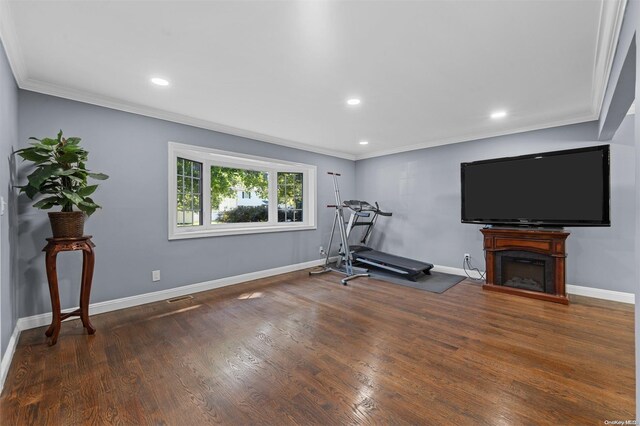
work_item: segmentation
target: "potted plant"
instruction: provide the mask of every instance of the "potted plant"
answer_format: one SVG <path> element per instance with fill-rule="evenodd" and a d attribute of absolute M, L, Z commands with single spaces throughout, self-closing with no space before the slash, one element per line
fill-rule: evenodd
<path fill-rule="evenodd" d="M 48 212 L 54 238 L 60 238 L 79 237 L 83 235 L 85 215 L 90 216 L 100 207 L 90 197 L 99 185 L 88 185 L 87 178 L 106 180 L 108 176 L 101 173 L 93 173 L 86 169 L 86 162 L 88 158 L 88 152 L 80 146 L 81 139 L 77 137 L 64 138 L 61 129 L 56 138 L 48 138 L 38 139 L 33 137 L 29 138 L 36 141 L 29 147 L 14 152 L 26 161 L 32 162 L 37 168 L 28 176 L 28 184 L 19 187 L 21 193 L 25 193 L 32 200 L 40 194 L 46 197 L 36 202 L 33 206 L 42 209 L 49 209 L 55 206 L 61 206 L 61 212 Z M 78 210 L 74 211 L 74 205 Z"/>

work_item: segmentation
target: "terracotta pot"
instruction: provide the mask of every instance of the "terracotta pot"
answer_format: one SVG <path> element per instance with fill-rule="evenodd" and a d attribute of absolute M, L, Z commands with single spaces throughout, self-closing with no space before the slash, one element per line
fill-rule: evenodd
<path fill-rule="evenodd" d="M 84 233 L 84 229 L 85 213 L 80 211 L 75 211 L 71 212 L 48 212 L 48 214 L 54 238 L 73 238 L 82 237 Z"/>

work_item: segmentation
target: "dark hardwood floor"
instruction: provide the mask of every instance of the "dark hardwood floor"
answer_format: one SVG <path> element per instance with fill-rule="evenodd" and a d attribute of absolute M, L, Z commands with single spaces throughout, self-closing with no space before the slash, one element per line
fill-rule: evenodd
<path fill-rule="evenodd" d="M 98 333 L 88 337 L 78 320 L 63 323 L 57 346 L 50 347 L 45 344 L 44 328 L 23 331 L 0 402 L 0 425 L 50 424 L 144 424 L 189 425 L 213 423 L 228 424 L 477 424 L 504 425 L 537 424 L 600 424 L 605 420 L 635 419 L 634 327 L 633 306 L 573 296 L 568 306 L 486 291 L 468 280 L 439 295 L 369 279 L 357 279 L 342 287 L 336 274 L 310 277 L 300 272 L 201 293 L 188 300 L 171 303 L 160 302 L 91 317 Z"/>

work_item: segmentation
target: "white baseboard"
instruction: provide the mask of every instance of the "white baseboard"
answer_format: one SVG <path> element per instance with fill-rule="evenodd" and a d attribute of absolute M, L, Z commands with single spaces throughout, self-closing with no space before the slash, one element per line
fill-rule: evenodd
<path fill-rule="evenodd" d="M 320 259 L 311 261 L 228 277 L 144 294 L 90 304 L 90 314 L 94 315 L 168 299 L 236 284 L 244 282 L 273 276 L 321 265 L 325 259 Z M 635 294 L 573 285 L 567 285 L 567 293 L 626 303 L 635 303 Z M 50 312 L 18 319 L 16 328 L 20 331 L 50 324 L 52 316 Z M 463 268 L 458 268 L 439 265 L 435 265 L 433 271 L 468 277 Z M 480 275 L 475 271 L 467 270 L 468 274 L 473 278 L 479 279 Z"/>
<path fill-rule="evenodd" d="M 471 276 L 469 277 L 476 279 L 481 279 L 481 276 L 475 271 L 471 270 L 467 270 L 467 273 L 465 273 L 465 270 L 461 268 L 451 267 L 440 265 L 434 265 L 432 271 L 467 277 Z"/>
<path fill-rule="evenodd" d="M 632 304 L 635 304 L 635 294 L 589 287 L 567 284 L 566 285 L 566 291 L 570 294 L 583 296 L 601 299 Z M 446 273 L 463 276 L 467 276 L 464 269 L 438 265 L 434 265 L 433 271 Z M 467 272 L 474 278 L 479 278 L 479 274 L 477 272 L 468 270 Z"/>
<path fill-rule="evenodd" d="M 566 289 L 567 293 L 571 294 L 607 300 L 632 304 L 635 304 L 635 294 L 595 288 L 573 285 L 567 284 Z"/>
<path fill-rule="evenodd" d="M 89 311 L 91 315 L 99 314 L 136 306 L 209 290 L 223 287 L 258 279 L 265 278 L 286 273 L 304 269 L 324 264 L 325 259 L 320 259 L 311 261 L 233 276 L 154 292 L 107 301 L 94 303 L 90 304 Z M 17 327 L 22 330 L 40 327 L 51 323 L 52 316 L 51 312 L 18 319 Z"/>
<path fill-rule="evenodd" d="M 91 314 L 99 314 L 159 301 L 236 284 L 304 269 L 324 264 L 324 258 L 311 261 L 244 274 L 184 286 L 165 290 L 91 304 L 89 310 Z M 15 352 L 21 331 L 51 324 L 52 315 L 51 312 L 18 319 L 7 348 L 0 364 L 0 395 Z"/>
<path fill-rule="evenodd" d="M 15 352 L 21 331 L 17 324 L 16 325 L 8 343 L 8 345 L 0 363 L 0 395 L 2 394 L 2 390 Z"/>
<path fill-rule="evenodd" d="M 304 269 L 324 264 L 324 258 L 311 261 L 213 280 L 203 282 L 155 292 L 91 304 L 89 310 L 92 315 L 109 312 L 195 293 L 214 289 Z M 52 316 L 50 312 L 19 319 L 10 340 L 6 351 L 0 364 L 0 394 L 17 345 L 19 336 L 21 331 L 50 324 Z M 608 300 L 635 304 L 635 294 L 573 285 L 567 285 L 567 293 Z M 463 268 L 458 268 L 439 265 L 435 265 L 433 271 L 468 277 Z M 480 278 L 479 274 L 475 271 L 466 271 L 474 278 Z"/>

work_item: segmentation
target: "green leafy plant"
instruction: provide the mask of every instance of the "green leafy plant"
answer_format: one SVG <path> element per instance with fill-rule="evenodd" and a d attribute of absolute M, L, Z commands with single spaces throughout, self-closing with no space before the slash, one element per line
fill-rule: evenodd
<path fill-rule="evenodd" d="M 258 206 L 239 206 L 233 209 L 222 212 L 218 218 L 219 222 L 228 223 L 262 222 L 268 222 L 268 205 L 260 205 Z"/>
<path fill-rule="evenodd" d="M 254 206 L 237 206 L 236 208 L 221 212 L 217 220 L 222 223 L 236 223 L 259 222 L 268 222 L 268 205 L 264 205 Z M 293 210 L 289 208 L 278 209 L 278 222 L 293 221 L 290 219 L 293 215 Z M 297 221 L 302 221 L 301 214 L 299 212 Z"/>
<path fill-rule="evenodd" d="M 88 152 L 80 146 L 81 139 L 77 137 L 64 138 L 61 129 L 56 138 L 48 138 L 38 139 L 33 137 L 29 138 L 36 141 L 29 147 L 14 152 L 26 161 L 32 162 L 37 168 L 28 176 L 28 184 L 17 187 L 32 200 L 39 194 L 46 195 L 32 206 L 42 209 L 49 209 L 55 206 L 61 206 L 63 212 L 71 212 L 75 206 L 89 217 L 99 207 L 90 196 L 97 189 L 98 185 L 88 185 L 87 178 L 104 180 L 109 177 L 102 173 L 93 173 L 86 169 L 86 162 L 88 158 Z"/>
<path fill-rule="evenodd" d="M 219 166 L 213 166 L 211 169 L 211 203 L 212 209 L 217 210 L 224 198 L 234 198 L 238 189 L 249 191 L 256 192 L 258 197 L 263 198 L 267 197 L 268 193 L 268 175 L 264 172 L 234 168 L 230 168 Z"/>

